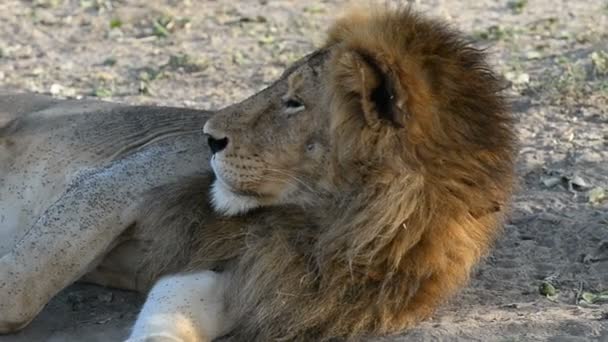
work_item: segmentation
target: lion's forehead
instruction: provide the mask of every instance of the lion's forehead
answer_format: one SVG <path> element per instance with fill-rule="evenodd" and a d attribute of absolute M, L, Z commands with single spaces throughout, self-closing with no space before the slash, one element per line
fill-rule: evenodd
<path fill-rule="evenodd" d="M 314 73 L 319 73 L 324 66 L 330 55 L 330 47 L 324 47 L 313 52 L 303 57 L 295 62 L 284 71 L 280 79 L 286 78 L 295 72 L 301 72 L 305 68 L 309 68 Z"/>

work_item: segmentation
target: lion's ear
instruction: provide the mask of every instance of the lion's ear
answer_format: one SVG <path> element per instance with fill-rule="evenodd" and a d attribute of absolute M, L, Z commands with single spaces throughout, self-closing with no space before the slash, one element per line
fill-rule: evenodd
<path fill-rule="evenodd" d="M 369 126 L 377 127 L 381 124 L 390 124 L 397 127 L 404 127 L 408 114 L 405 104 L 407 100 L 407 94 L 399 83 L 398 79 L 388 67 L 379 63 L 369 56 L 359 52 L 345 51 L 338 60 L 336 77 L 338 85 L 351 94 L 356 94 L 359 98 L 362 110 Z"/>

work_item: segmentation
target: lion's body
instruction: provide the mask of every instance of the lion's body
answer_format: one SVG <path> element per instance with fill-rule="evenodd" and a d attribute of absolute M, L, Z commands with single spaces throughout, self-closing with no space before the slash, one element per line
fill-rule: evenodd
<path fill-rule="evenodd" d="M 485 63 L 484 55 L 464 42 L 459 34 L 433 21 L 419 17 L 407 9 L 353 13 L 333 26 L 326 46 L 296 63 L 273 85 L 241 103 L 223 109 L 209 119 L 204 126 L 213 155 L 211 162 L 214 177 L 201 164 L 180 160 L 173 183 L 155 166 L 145 170 L 159 175 L 133 184 L 155 185 L 134 192 L 127 176 L 108 183 L 111 189 L 118 184 L 138 200 L 135 206 L 108 198 L 100 207 L 128 208 L 128 214 L 118 214 L 120 237 L 131 222 L 125 254 L 135 255 L 136 288 L 144 288 L 166 275 L 151 291 L 149 299 L 135 326 L 131 340 L 140 342 L 151 336 L 189 340 L 208 340 L 226 333 L 237 341 L 316 340 L 393 333 L 407 328 L 424 318 L 466 282 L 473 266 L 488 249 L 500 227 L 508 203 L 513 181 L 514 133 L 512 121 L 499 91 L 500 85 Z M 124 171 L 139 164 L 122 162 L 131 156 L 114 150 L 108 156 L 120 155 Z M 106 274 L 93 280 L 112 285 Z M 120 259 L 122 254 L 115 251 L 108 259 Z M 153 149 L 146 144 L 139 153 Z M 97 183 L 76 185 L 96 187 Z M 130 134 L 122 132 L 114 138 Z"/>
<path fill-rule="evenodd" d="M 44 96 L 0 94 L 0 226 L 0 255 L 5 254 L 21 236 L 66 190 L 80 175 L 101 170 L 130 157 L 144 159 L 156 160 L 161 168 L 167 168 L 164 175 L 149 175 L 150 179 L 170 181 L 171 178 L 203 171 L 206 167 L 207 151 L 193 148 L 187 159 L 182 161 L 170 152 L 190 147 L 192 137 L 187 135 L 178 139 L 171 138 L 172 134 L 194 130 L 199 127 L 197 143 L 205 143 L 200 131 L 209 113 L 175 109 L 169 110 L 158 108 L 125 106 L 99 101 L 59 101 Z M 149 156 L 142 156 L 140 152 L 145 150 Z M 134 177 L 134 182 L 146 179 Z M 164 140 L 155 144 L 160 137 Z"/>
<path fill-rule="evenodd" d="M 3 229 L 0 233 L 0 254 L 5 254 L 25 232 L 25 227 L 30 227 L 64 190 L 80 168 L 89 167 L 93 168 L 99 164 L 94 157 L 82 149 L 87 146 L 83 139 L 76 141 L 68 135 L 77 136 L 66 131 L 70 129 L 64 115 L 70 115 L 73 110 L 81 112 L 85 116 L 84 109 L 79 103 L 75 106 L 40 96 L 15 96 L 5 95 L 0 98 L 0 134 L 0 186 L 2 197 L 0 197 L 0 223 Z M 65 144 L 63 137 L 71 139 L 72 144 Z M 60 110 L 52 110 L 58 107 L 58 102 Z"/>
<path fill-rule="evenodd" d="M 114 245 L 125 240 L 119 237 L 138 218 L 132 209 L 147 191 L 175 179 L 203 172 L 207 169 L 208 151 L 200 146 L 206 142 L 200 131 L 210 112 L 171 108 L 127 106 L 98 101 L 62 101 L 31 94 L 2 94 L 0 99 L 0 280 L 0 331 L 12 330 L 30 320 L 46 303 L 56 293 L 96 266 Z M 115 284 L 129 283 L 135 275 L 122 273 L 108 279 L 97 279 L 102 283 Z"/>

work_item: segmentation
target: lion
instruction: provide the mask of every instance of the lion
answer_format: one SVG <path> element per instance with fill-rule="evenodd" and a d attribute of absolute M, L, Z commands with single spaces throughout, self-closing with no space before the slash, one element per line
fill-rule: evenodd
<path fill-rule="evenodd" d="M 11 332 L 24 326 L 57 291 L 79 278 L 99 284 L 149 292 L 128 341 L 209 341 L 219 338 L 237 341 L 321 341 L 391 334 L 406 330 L 425 318 L 466 283 L 474 266 L 491 246 L 507 213 L 514 180 L 515 130 L 500 81 L 487 64 L 485 54 L 471 45 L 457 30 L 406 8 L 352 11 L 331 25 L 325 45 L 288 68 L 274 84 L 240 103 L 222 109 L 214 114 L 165 108 L 112 107 L 110 119 L 98 118 L 102 112 L 90 109 L 98 124 L 69 117 L 70 110 L 44 105 L 63 115 L 58 130 L 76 130 L 85 142 L 50 134 L 41 136 L 42 145 L 55 138 L 90 158 L 76 164 L 69 185 L 57 192 L 37 208 L 31 228 L 0 261 L 0 303 L 0 329 Z M 49 160 L 32 151 L 20 175 L 41 175 L 31 170 L 48 170 Z M 97 136 L 77 127 L 92 127 L 109 122 L 108 128 Z M 203 136 L 191 133 L 202 125 L 210 152 L 201 150 Z M 60 159 L 51 170 L 65 177 Z M 12 200 L 29 209 L 22 196 Z M 129 111 L 140 114 L 141 118 L 118 114 Z M 37 114 L 29 121 L 36 123 L 46 117 Z M 134 125 L 123 125 L 121 120 L 137 120 Z M 1 139 L 15 140 L 11 131 Z M 210 157 L 210 167 L 199 161 Z"/>

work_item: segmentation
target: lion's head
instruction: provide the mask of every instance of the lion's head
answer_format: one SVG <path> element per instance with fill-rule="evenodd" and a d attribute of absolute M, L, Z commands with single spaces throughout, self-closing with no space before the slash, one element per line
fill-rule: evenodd
<path fill-rule="evenodd" d="M 279 204 L 303 204 L 316 202 L 316 194 L 325 192 L 329 185 L 327 171 L 329 164 L 330 142 L 328 97 L 327 92 L 327 72 L 330 49 L 324 49 L 305 58 L 286 71 L 281 78 L 268 88 L 240 103 L 222 110 L 206 123 L 204 131 L 209 135 L 209 144 L 214 153 L 211 163 L 217 179 L 213 187 L 213 201 L 217 210 L 230 214 L 240 213 L 259 206 Z"/>
<path fill-rule="evenodd" d="M 352 14 L 337 22 L 330 31 L 326 46 L 295 63 L 271 86 L 241 103 L 223 109 L 204 125 L 213 154 L 211 164 L 217 177 L 212 196 L 216 209 L 227 214 L 237 214 L 259 206 L 293 204 L 305 206 L 321 204 L 324 199 L 335 200 L 335 194 L 358 190 L 368 184 L 389 183 L 405 178 L 421 187 L 437 188 L 440 193 L 471 205 L 471 212 L 482 211 L 500 203 L 503 198 L 492 198 L 497 187 L 501 188 L 511 171 L 513 143 L 510 120 L 499 92 L 499 83 L 485 64 L 484 55 L 464 42 L 458 34 L 435 22 L 424 20 L 404 10 L 385 14 L 368 15 Z"/>
<path fill-rule="evenodd" d="M 260 206 L 271 208 L 259 215 L 277 216 L 268 220 L 270 226 L 241 235 L 246 239 L 233 271 L 238 280 L 231 300 L 242 336 L 260 336 L 260 340 L 289 339 L 305 335 L 311 340 L 371 332 L 384 333 L 400 330 L 429 315 L 437 305 L 464 284 L 474 264 L 486 251 L 500 225 L 512 187 L 515 144 L 513 123 L 501 93 L 501 83 L 486 64 L 484 54 L 465 41 L 461 34 L 438 22 L 421 17 L 406 9 L 356 12 L 333 24 L 326 46 L 296 63 L 273 85 L 241 103 L 222 110 L 204 125 L 213 154 L 212 164 L 216 177 L 211 199 L 218 211 L 232 215 Z M 296 207 L 307 221 L 292 219 L 284 209 Z"/>

